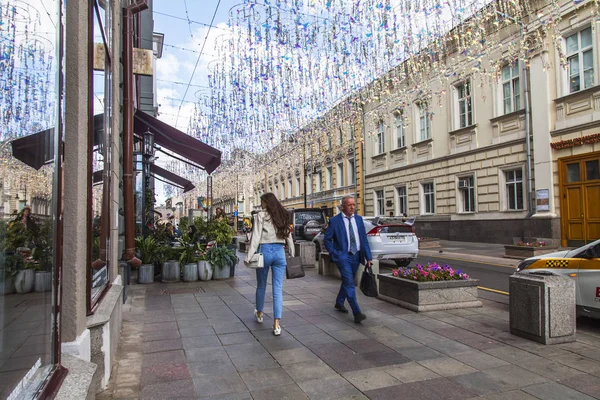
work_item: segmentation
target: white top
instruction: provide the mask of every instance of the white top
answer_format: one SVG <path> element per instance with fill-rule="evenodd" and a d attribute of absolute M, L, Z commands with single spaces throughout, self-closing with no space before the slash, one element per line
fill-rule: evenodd
<path fill-rule="evenodd" d="M 291 233 L 291 231 L 286 239 L 277 238 L 276 229 L 272 222 L 269 214 L 265 211 L 261 211 L 255 215 L 251 239 L 246 258 L 248 262 L 255 254 L 260 244 L 278 243 L 287 244 L 290 257 L 294 257 L 295 253 L 295 248 Z"/>
<path fill-rule="evenodd" d="M 346 230 L 348 245 L 348 249 L 350 249 L 350 237 L 349 228 L 350 218 L 352 221 L 352 225 L 354 233 L 356 243 L 357 247 L 357 251 L 360 251 L 360 239 L 357 226 L 356 220 L 353 213 L 352 216 L 348 217 L 343 213 L 341 213 L 343 218 Z"/>

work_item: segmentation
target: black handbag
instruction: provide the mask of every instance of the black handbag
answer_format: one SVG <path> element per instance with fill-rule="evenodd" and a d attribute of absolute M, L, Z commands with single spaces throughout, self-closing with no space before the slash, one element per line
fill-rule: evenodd
<path fill-rule="evenodd" d="M 301 257 L 292 257 L 288 258 L 287 257 L 286 276 L 287 279 L 293 279 L 303 277 L 305 276 L 305 272 L 302 263 Z"/>
<path fill-rule="evenodd" d="M 377 287 L 376 278 L 370 266 L 369 267 L 365 266 L 362 276 L 360 284 L 360 289 L 363 294 L 368 297 L 377 297 L 378 293 Z"/>

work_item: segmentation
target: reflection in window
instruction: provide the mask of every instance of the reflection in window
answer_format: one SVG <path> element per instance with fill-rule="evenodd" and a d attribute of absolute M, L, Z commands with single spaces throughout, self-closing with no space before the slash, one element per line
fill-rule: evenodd
<path fill-rule="evenodd" d="M 507 198 L 507 210 L 522 210 L 524 206 L 523 197 L 523 182 L 522 169 L 511 170 L 505 171 L 506 196 Z"/>
<path fill-rule="evenodd" d="M 384 194 L 383 190 L 379 190 L 375 192 L 375 204 L 376 206 L 375 215 L 384 215 Z"/>
<path fill-rule="evenodd" d="M 578 163 L 574 163 L 572 164 L 568 164 L 567 167 L 567 182 L 579 182 L 580 180 L 580 164 Z"/>
<path fill-rule="evenodd" d="M 586 180 L 596 180 L 600 179 L 600 160 L 593 160 L 589 161 L 586 161 Z"/>

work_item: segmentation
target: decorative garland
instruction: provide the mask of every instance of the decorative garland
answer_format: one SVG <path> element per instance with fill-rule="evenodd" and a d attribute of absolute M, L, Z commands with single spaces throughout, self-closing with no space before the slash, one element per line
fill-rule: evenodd
<path fill-rule="evenodd" d="M 572 139 L 565 140 L 557 142 L 551 143 L 551 148 L 558 150 L 563 149 L 570 148 L 587 144 L 591 144 L 600 142 L 600 133 L 598 134 L 590 135 Z"/>

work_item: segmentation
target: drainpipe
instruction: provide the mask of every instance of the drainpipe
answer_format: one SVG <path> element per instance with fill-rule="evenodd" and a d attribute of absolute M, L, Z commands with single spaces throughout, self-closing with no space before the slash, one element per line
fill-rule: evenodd
<path fill-rule="evenodd" d="M 528 213 L 526 218 L 530 218 L 534 214 L 533 205 L 532 182 L 531 138 L 530 115 L 530 101 L 528 77 L 527 57 L 523 63 L 523 85 L 525 100 L 525 121 L 526 143 L 526 159 L 527 167 L 526 171 L 527 187 Z"/>
<path fill-rule="evenodd" d="M 133 56 L 133 16 L 138 13 L 148 8 L 147 0 L 139 0 L 134 3 L 124 8 L 123 23 L 123 101 L 124 105 L 123 118 L 123 179 L 124 201 L 125 239 L 125 249 L 121 258 L 133 265 L 138 265 L 142 262 L 135 257 L 134 200 L 133 183 L 133 137 L 134 93 Z"/>

